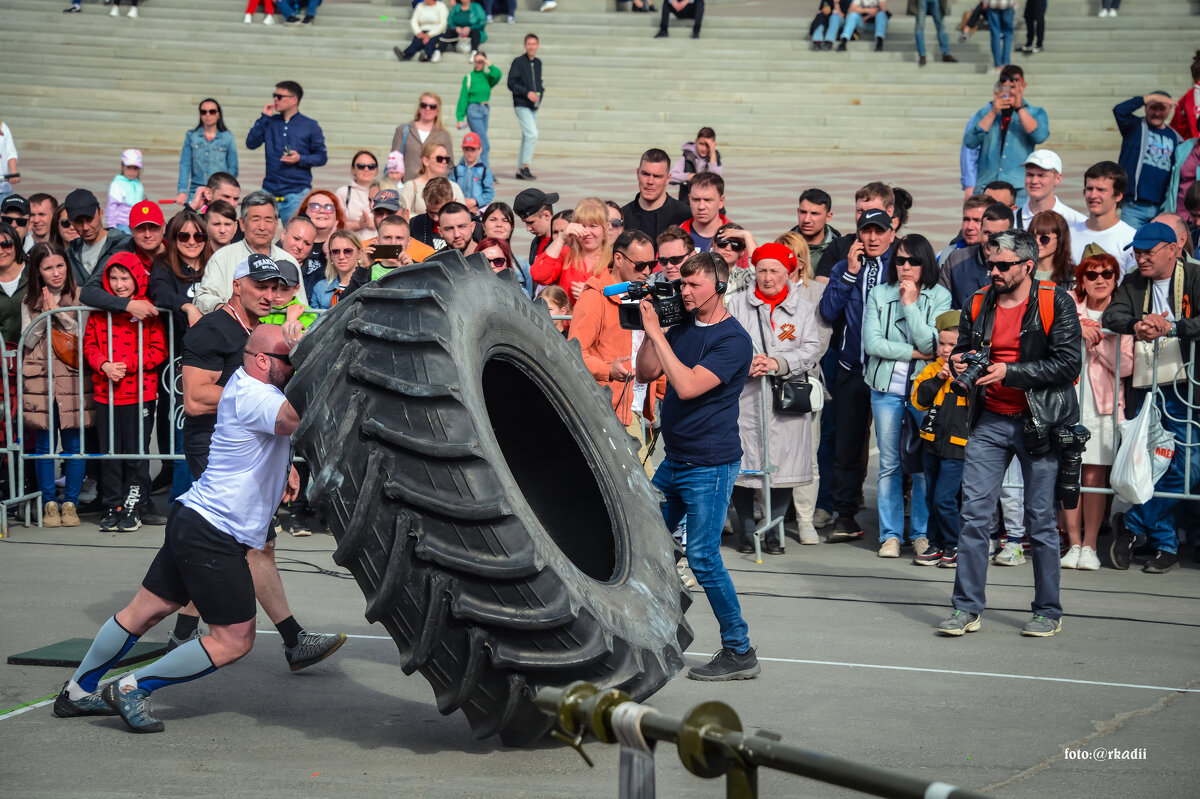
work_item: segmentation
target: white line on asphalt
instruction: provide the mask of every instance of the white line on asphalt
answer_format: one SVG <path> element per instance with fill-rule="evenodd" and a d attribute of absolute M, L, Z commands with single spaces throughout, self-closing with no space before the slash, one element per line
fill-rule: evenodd
<path fill-rule="evenodd" d="M 1160 691 L 1194 693 L 1200 693 L 1199 688 L 1181 688 L 1161 686 L 1107 682 L 1041 676 L 939 669 L 916 667 L 799 659 L 759 657 L 759 661 L 799 664 L 903 671 L 951 675 L 993 677 L 1037 681 L 1044 681 L 1095 686 L 1142 689 Z M 711 653 L 687 652 L 687 656 L 708 659 L 712 657 Z"/>

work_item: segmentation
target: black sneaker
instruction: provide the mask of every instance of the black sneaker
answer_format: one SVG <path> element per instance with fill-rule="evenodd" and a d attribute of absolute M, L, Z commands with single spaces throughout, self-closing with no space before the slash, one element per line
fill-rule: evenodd
<path fill-rule="evenodd" d="M 838 44 L 836 48 L 837 52 L 843 52 L 847 50 L 847 39 L 841 39 Z"/>
<path fill-rule="evenodd" d="M 707 664 L 691 668 L 686 676 L 691 679 L 703 681 L 720 681 L 753 679 L 760 674 L 761 668 L 757 659 L 755 649 L 751 648 L 746 653 L 738 654 L 727 648 L 722 648 Z"/>
<path fill-rule="evenodd" d="M 876 52 L 882 52 L 884 49 L 884 39 L 881 37 L 876 37 L 876 42 L 874 50 Z"/>
<path fill-rule="evenodd" d="M 918 555 L 913 559 L 913 564 L 921 566 L 937 566 L 941 559 L 943 554 L 941 548 L 934 546 L 929 546 L 922 554 Z"/>
<path fill-rule="evenodd" d="M 823 42 L 817 41 L 813 41 L 811 48 L 814 51 L 821 51 L 823 48 Z"/>
<path fill-rule="evenodd" d="M 286 659 L 292 671 L 298 671 L 321 661 L 330 656 L 345 643 L 347 636 L 343 633 L 333 634 L 313 633 L 301 631 L 297 645 L 291 648 L 284 646 Z"/>
<path fill-rule="evenodd" d="M 957 547 L 946 547 L 943 551 L 941 559 L 937 565 L 941 568 L 956 568 L 957 564 Z"/>
<path fill-rule="evenodd" d="M 284 26 L 297 26 L 300 22 L 300 17 L 293 15 L 285 18 Z"/>
<path fill-rule="evenodd" d="M 125 507 L 121 512 L 116 529 L 117 532 L 132 532 L 141 528 L 142 524 L 135 507 Z"/>
<path fill-rule="evenodd" d="M 119 506 L 108 510 L 99 523 L 99 531 L 106 532 L 116 531 L 121 517 L 122 508 Z"/>
<path fill-rule="evenodd" d="M 146 501 L 137 507 L 136 511 L 142 523 L 149 526 L 163 526 L 167 524 L 168 518 L 159 512 L 151 501 Z"/>
<path fill-rule="evenodd" d="M 754 554 L 755 549 L 752 537 L 751 539 L 744 539 L 740 540 L 736 548 L 738 553 L 743 554 Z"/>
<path fill-rule="evenodd" d="M 404 50 L 397 46 L 393 46 L 393 52 L 400 61 L 407 61 L 411 59 L 412 55 L 406 54 Z"/>
<path fill-rule="evenodd" d="M 1156 574 L 1164 574 L 1179 566 L 1179 559 L 1177 553 L 1173 553 L 1162 550 L 1158 550 L 1154 556 L 1142 569 L 1143 573 Z"/>
<path fill-rule="evenodd" d="M 856 521 L 853 516 L 845 516 L 839 515 L 835 520 L 827 540 L 831 543 L 849 541 L 859 540 L 863 538 L 864 533 L 861 527 Z"/>
<path fill-rule="evenodd" d="M 1136 540 L 1136 535 L 1129 531 L 1126 526 L 1123 513 L 1119 513 L 1112 516 L 1113 539 L 1110 549 L 1110 558 L 1114 568 L 1120 570 L 1127 570 L 1131 564 L 1133 546 Z"/>
<path fill-rule="evenodd" d="M 116 715 L 116 711 L 109 707 L 97 691 L 78 700 L 71 700 L 68 695 L 67 690 L 68 683 L 65 683 L 56 699 L 53 708 L 54 715 L 61 718 L 67 718 L 83 716 L 109 716 Z"/>
<path fill-rule="evenodd" d="M 301 24 L 307 26 L 311 26 L 313 22 L 315 17 L 312 15 L 307 15 L 302 19 Z"/>
<path fill-rule="evenodd" d="M 832 41 L 825 41 L 823 44 L 823 50 L 827 51 L 831 51 L 834 45 Z"/>
<path fill-rule="evenodd" d="M 667 38 L 668 34 L 667 30 L 660 29 L 655 35 L 654 38 Z"/>
<path fill-rule="evenodd" d="M 781 555 L 785 553 L 785 551 L 778 541 L 769 540 L 764 544 L 763 551 L 772 555 Z"/>
<path fill-rule="evenodd" d="M 67 8 L 63 9 L 62 13 L 69 14 L 76 14 L 81 13 L 81 6 L 72 5 Z"/>
<path fill-rule="evenodd" d="M 525 180 L 536 180 L 537 178 L 531 172 L 528 166 L 524 166 L 519 169 L 521 174 Z"/>

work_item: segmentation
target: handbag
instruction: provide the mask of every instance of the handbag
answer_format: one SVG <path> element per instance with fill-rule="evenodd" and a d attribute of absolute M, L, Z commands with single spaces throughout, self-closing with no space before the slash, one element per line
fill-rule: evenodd
<path fill-rule="evenodd" d="M 773 410 L 778 414 L 788 416 L 806 415 L 821 410 L 824 403 L 824 390 L 822 385 L 812 377 L 809 372 L 795 379 L 776 376 L 770 376 Z M 761 316 L 755 311 L 758 320 L 763 347 L 763 354 L 767 354 L 767 342 Z"/>
<path fill-rule="evenodd" d="M 908 408 L 908 398 L 912 395 L 911 364 L 906 382 L 905 395 L 905 401 L 902 411 L 900 428 L 899 455 L 900 468 L 903 474 L 920 474 L 924 472 L 923 442 L 919 433 L 919 424 Z"/>
<path fill-rule="evenodd" d="M 1179 338 L 1164 338 L 1153 341 L 1135 341 L 1134 352 L 1134 368 L 1131 385 L 1136 388 L 1147 388 L 1151 386 L 1174 383 L 1187 377 Z M 1177 264 L 1172 282 L 1174 290 L 1173 305 L 1175 318 L 1181 318 L 1183 302 L 1183 286 L 1184 280 L 1182 266 Z M 1152 289 L 1147 284 L 1143 304 L 1143 316 L 1149 312 Z M 1157 367 L 1155 363 L 1155 355 L 1157 351 Z"/>
<path fill-rule="evenodd" d="M 64 331 L 51 328 L 51 341 L 52 349 L 56 357 L 73 370 L 78 370 L 79 364 L 79 356 L 78 343 L 75 337 Z"/>

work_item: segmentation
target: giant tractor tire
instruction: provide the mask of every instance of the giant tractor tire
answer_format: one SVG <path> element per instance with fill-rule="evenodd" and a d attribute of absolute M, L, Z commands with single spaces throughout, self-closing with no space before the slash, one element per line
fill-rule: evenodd
<path fill-rule="evenodd" d="M 333 559 L 353 574 L 367 600 L 366 619 L 381 623 L 395 640 L 406 675 L 418 671 L 430 682 L 443 715 L 462 709 L 476 737 L 498 736 L 511 746 L 544 736 L 551 723 L 532 703 L 537 688 L 585 680 L 645 699 L 679 671 L 692 633 L 683 615 L 691 600 L 675 569 L 676 549 L 628 436 L 580 358 L 578 344 L 564 340 L 544 311 L 488 268 L 453 252 L 394 272 L 352 294 L 321 319 L 292 355 L 297 371 L 286 392 L 303 417 L 293 441 L 312 469 L 309 500 L 325 512 L 338 543 Z"/>

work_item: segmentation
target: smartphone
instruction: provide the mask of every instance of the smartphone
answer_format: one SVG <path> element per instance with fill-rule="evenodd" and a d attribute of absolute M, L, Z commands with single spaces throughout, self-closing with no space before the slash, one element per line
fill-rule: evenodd
<path fill-rule="evenodd" d="M 376 244 L 371 257 L 382 260 L 390 260 L 397 259 L 405 249 L 400 245 L 384 245 Z"/>

